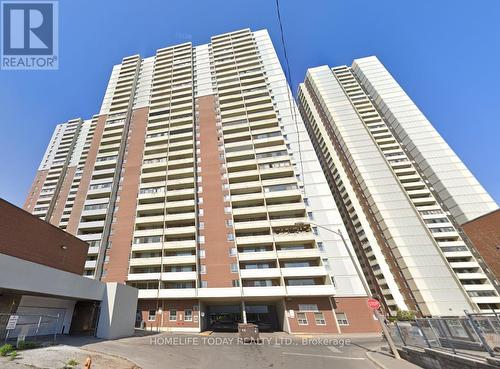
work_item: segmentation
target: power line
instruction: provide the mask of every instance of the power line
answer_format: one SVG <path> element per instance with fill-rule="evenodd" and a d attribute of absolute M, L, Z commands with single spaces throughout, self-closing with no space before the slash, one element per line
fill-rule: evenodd
<path fill-rule="evenodd" d="M 291 98 L 291 88 L 293 87 L 292 80 L 290 65 L 286 48 L 286 45 L 284 36 L 283 25 L 281 17 L 279 0 L 276 0 L 276 4 L 277 14 L 280 31 L 281 41 L 285 62 L 285 69 L 284 73 L 288 84 L 287 96 L 289 104 L 290 111 L 292 115 L 296 129 L 298 150 L 300 166 L 302 176 L 304 197 L 307 197 L 306 192 L 305 179 L 304 175 L 302 155 L 300 140 L 299 126 L 297 119 L 297 113 L 294 105 Z"/>

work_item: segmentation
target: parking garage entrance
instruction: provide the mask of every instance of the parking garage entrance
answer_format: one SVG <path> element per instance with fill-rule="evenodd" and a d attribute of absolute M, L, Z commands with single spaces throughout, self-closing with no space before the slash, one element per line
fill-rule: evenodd
<path fill-rule="evenodd" d="M 230 305 L 208 305 L 206 309 L 208 328 L 209 329 L 216 332 L 233 332 L 237 331 L 238 323 L 243 323 L 242 308 L 241 304 L 232 304 Z M 247 323 L 252 323 L 257 325 L 260 331 L 267 332 L 271 332 L 281 330 L 275 305 L 269 304 L 258 304 L 246 303 L 245 307 L 247 319 Z"/>

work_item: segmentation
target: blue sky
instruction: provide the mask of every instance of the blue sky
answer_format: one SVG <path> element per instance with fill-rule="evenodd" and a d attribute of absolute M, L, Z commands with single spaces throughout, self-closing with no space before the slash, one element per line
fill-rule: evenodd
<path fill-rule="evenodd" d="M 282 14 L 294 88 L 304 78 L 306 68 L 326 64 L 331 65 L 350 64 L 354 58 L 377 55 L 493 197 L 500 203 L 500 45 L 499 0 L 469 1 L 425 1 L 281 0 Z M 134 1 L 60 0 L 59 67 L 58 71 L 0 71 L 0 196 L 21 207 L 55 125 L 75 117 L 87 118 L 98 112 L 112 66 L 120 62 L 122 57 L 138 53 L 144 56 L 152 56 L 157 48 L 188 41 L 194 44 L 207 43 L 212 35 L 244 28 L 255 30 L 267 28 L 283 61 L 274 0 L 220 1 Z"/>

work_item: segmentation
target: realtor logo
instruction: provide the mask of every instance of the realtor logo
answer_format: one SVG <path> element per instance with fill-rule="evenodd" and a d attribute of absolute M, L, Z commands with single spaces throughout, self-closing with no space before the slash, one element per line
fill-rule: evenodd
<path fill-rule="evenodd" d="M 1 58 L 0 69 L 15 69 L 19 70 L 34 69 L 58 69 L 58 3 L 54 1 L 1 1 Z"/>

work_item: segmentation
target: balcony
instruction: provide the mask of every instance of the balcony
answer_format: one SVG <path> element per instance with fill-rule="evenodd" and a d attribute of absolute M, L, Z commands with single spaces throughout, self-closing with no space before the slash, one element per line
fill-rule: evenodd
<path fill-rule="evenodd" d="M 160 257 L 151 257 L 147 258 L 134 258 L 130 259 L 129 265 L 132 266 L 146 266 L 157 265 L 161 265 L 162 258 Z"/>
<path fill-rule="evenodd" d="M 243 296 L 248 297 L 265 297 L 270 296 L 274 297 L 285 296 L 286 294 L 286 290 L 284 286 L 270 286 L 268 287 L 243 287 Z"/>
<path fill-rule="evenodd" d="M 160 289 L 159 294 L 159 298 L 192 298 L 196 297 L 196 288 L 173 288 L 171 289 Z"/>
<path fill-rule="evenodd" d="M 266 278 L 278 278 L 281 276 L 280 273 L 280 269 L 278 268 L 265 268 L 261 269 L 240 269 L 240 272 L 241 278 L 249 278 L 253 279 Z"/>
<path fill-rule="evenodd" d="M 237 237 L 236 240 L 237 244 L 241 246 L 242 245 L 246 245 L 259 244 L 263 243 L 268 244 L 273 242 L 273 236 L 271 235 L 260 235 L 256 236 L 251 236 Z"/>
<path fill-rule="evenodd" d="M 96 260 L 87 260 L 85 263 L 85 269 L 91 269 L 96 267 Z"/>
<path fill-rule="evenodd" d="M 333 285 L 307 285 L 303 286 L 286 286 L 287 295 L 290 296 L 331 296 L 335 294 L 335 289 Z"/>
<path fill-rule="evenodd" d="M 240 297 L 241 295 L 241 291 L 240 287 L 228 287 L 226 288 L 198 288 L 197 293 L 198 291 L 198 297 L 202 298 L 213 297 Z"/>
<path fill-rule="evenodd" d="M 238 253 L 238 257 L 239 261 L 249 261 L 268 260 L 274 260 L 276 259 L 276 255 L 275 251 L 261 251 L 259 252 L 240 252 Z"/>
<path fill-rule="evenodd" d="M 191 249 L 196 248 L 196 241 L 194 240 L 186 240 L 182 241 L 168 241 L 164 243 L 164 248 L 165 250 L 186 249 Z"/>
<path fill-rule="evenodd" d="M 162 243 L 160 242 L 156 242 L 158 243 L 144 243 L 132 244 L 132 248 L 131 246 L 132 251 L 148 251 L 161 250 L 162 248 Z"/>
<path fill-rule="evenodd" d="M 300 233 L 280 233 L 274 234 L 274 238 L 277 243 L 281 243 L 300 242 L 314 241 L 315 239 L 314 234 L 311 232 L 302 232 Z"/>
<path fill-rule="evenodd" d="M 165 272 L 161 273 L 161 280 L 164 281 L 179 281 L 196 280 L 197 278 L 197 272 L 195 271 L 191 271 L 187 272 Z"/>
<path fill-rule="evenodd" d="M 163 264 L 173 264 L 171 265 L 180 264 L 195 264 L 196 262 L 196 256 L 194 255 L 184 255 L 182 256 L 169 256 L 163 257 Z"/>
<path fill-rule="evenodd" d="M 327 275 L 327 273 L 326 269 L 322 266 L 315 266 L 311 267 L 297 267 L 285 268 L 281 268 L 281 272 L 284 277 L 297 277 L 322 276 Z"/>
<path fill-rule="evenodd" d="M 98 220 L 96 221 L 91 221 L 87 222 L 79 223 L 78 229 L 83 230 L 97 229 L 101 229 L 104 227 L 105 221 L 103 220 Z"/>
<path fill-rule="evenodd" d="M 146 281 L 144 280 L 151 281 L 158 281 L 160 277 L 161 273 L 129 273 L 127 277 L 128 282 L 129 281 Z"/>

